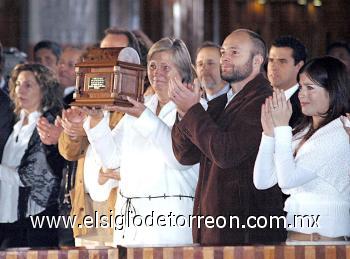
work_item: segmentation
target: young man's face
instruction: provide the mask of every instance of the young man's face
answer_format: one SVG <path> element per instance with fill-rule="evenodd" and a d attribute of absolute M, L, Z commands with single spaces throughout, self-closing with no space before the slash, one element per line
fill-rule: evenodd
<path fill-rule="evenodd" d="M 253 50 L 252 42 L 247 33 L 241 32 L 232 32 L 224 41 L 221 50 L 220 49 L 221 55 L 220 61 L 221 75 L 222 79 L 230 83 L 239 82 L 246 79 L 252 74 L 253 70 L 253 63 L 252 48 Z"/>
<path fill-rule="evenodd" d="M 268 64 L 267 69 L 267 75 L 270 82 L 272 86 L 277 88 L 286 90 L 293 86 L 297 83 L 297 74 L 303 63 L 302 61 L 295 65 L 295 61 L 293 57 L 293 52 L 292 48 L 286 47 L 278 47 L 272 46 L 269 52 Z"/>
<path fill-rule="evenodd" d="M 40 48 L 34 55 L 34 60 L 35 62 L 43 65 L 49 68 L 56 74 L 57 74 L 58 70 L 58 60 L 55 54 L 50 49 L 46 48 Z"/>

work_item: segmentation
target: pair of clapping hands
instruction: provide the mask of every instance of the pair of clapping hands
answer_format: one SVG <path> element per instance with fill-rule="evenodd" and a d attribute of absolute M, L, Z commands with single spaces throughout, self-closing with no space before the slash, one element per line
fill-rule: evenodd
<path fill-rule="evenodd" d="M 291 104 L 289 100 L 287 101 L 283 90 L 275 89 L 272 96 L 266 98 L 265 102 L 262 106 L 261 113 L 261 121 L 263 129 L 265 135 L 273 137 L 273 131 L 274 127 L 283 126 L 288 126 L 292 113 L 292 108 Z M 340 118 L 343 124 L 345 130 L 349 136 L 349 143 L 350 141 L 350 113 L 347 113 L 346 116 L 341 116 Z"/>
<path fill-rule="evenodd" d="M 59 137 L 63 130 L 68 136 L 69 136 L 73 139 L 86 134 L 82 126 L 84 120 L 86 116 L 86 114 L 83 109 L 77 107 L 73 107 L 62 111 L 62 116 L 57 116 L 55 123 L 51 123 L 44 117 L 40 118 L 37 124 L 37 128 L 41 141 L 46 145 L 57 145 Z"/>
<path fill-rule="evenodd" d="M 77 107 L 72 107 L 62 111 L 62 116 L 57 116 L 54 124 L 50 123 L 44 116 L 40 118 L 37 124 L 37 128 L 41 141 L 46 145 L 57 145 L 60 134 L 64 131 L 70 138 L 75 139 L 86 135 L 83 126 L 84 121 L 87 116 L 91 117 L 90 127 L 94 127 L 103 117 L 103 110 L 116 111 L 122 112 L 138 118 L 146 108 L 144 104 L 129 97 L 126 99 L 133 105 L 132 107 L 110 106 L 105 106 L 100 109 L 91 109 L 84 107 L 83 108 Z M 201 91 L 199 84 L 182 83 L 177 77 L 170 80 L 168 91 L 169 98 L 177 105 L 177 109 L 182 118 L 188 110 L 194 105 L 200 101 Z"/>
<path fill-rule="evenodd" d="M 262 106 L 261 113 L 261 122 L 264 134 L 273 138 L 274 134 L 274 127 L 284 126 L 288 126 L 292 113 L 292 108 L 291 104 L 289 100 L 287 102 L 284 90 L 274 89 L 273 95 L 267 98 L 266 98 L 265 102 Z"/>
<path fill-rule="evenodd" d="M 129 114 L 136 117 L 139 117 L 145 108 L 144 104 L 136 101 L 128 97 L 129 102 L 134 105 L 131 107 L 109 106 L 105 106 L 100 109 L 91 108 L 83 107 L 72 107 L 68 109 L 62 111 L 62 116 L 57 116 L 55 123 L 51 123 L 44 117 L 40 118 L 37 124 L 37 129 L 41 140 L 44 144 L 49 145 L 53 145 L 58 143 L 58 140 L 61 133 L 63 131 L 72 139 L 77 139 L 78 137 L 85 136 L 85 132 L 83 128 L 83 122 L 87 116 L 91 116 L 92 123 L 97 124 L 103 117 L 103 110 L 118 111 Z"/>
<path fill-rule="evenodd" d="M 198 80 L 195 80 L 194 84 L 188 83 L 182 83 L 179 79 L 175 77 L 175 78 L 171 79 L 169 83 L 169 87 L 168 92 L 169 98 L 176 104 L 177 108 L 177 110 L 180 116 L 183 117 L 192 106 L 196 104 L 200 101 L 201 93 L 201 89 L 200 84 Z"/>
<path fill-rule="evenodd" d="M 83 125 L 85 118 L 89 115 L 93 117 L 99 117 L 102 113 L 102 109 L 91 109 L 85 108 L 73 107 L 62 111 L 62 116 L 57 116 L 54 124 L 49 123 L 45 117 L 40 118 L 37 124 L 37 129 L 42 142 L 47 145 L 52 145 L 58 143 L 58 139 L 62 131 L 68 135 L 71 139 L 76 139 L 86 135 Z M 101 168 L 99 174 L 98 183 L 103 184 L 109 179 L 120 180 L 120 175 L 119 170 L 113 169 Z"/>

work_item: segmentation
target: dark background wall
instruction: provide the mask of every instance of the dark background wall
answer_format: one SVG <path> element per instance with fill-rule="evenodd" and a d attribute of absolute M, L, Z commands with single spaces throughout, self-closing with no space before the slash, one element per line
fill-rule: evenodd
<path fill-rule="evenodd" d="M 132 1 L 126 0 L 97 0 L 96 11 L 96 23 L 94 28 L 86 28 L 86 31 L 91 30 L 97 31 L 91 44 L 99 40 L 105 27 L 122 23 L 122 26 L 131 29 L 142 29 L 154 42 L 164 36 L 174 36 L 181 37 L 188 45 L 192 54 L 201 42 L 205 40 L 211 40 L 221 44 L 223 40 L 232 30 L 242 27 L 251 29 L 260 33 L 269 45 L 278 36 L 284 34 L 291 34 L 301 39 L 307 46 L 312 56 L 324 54 L 326 46 L 333 41 L 340 40 L 350 41 L 350 0 L 322 0 L 322 6 L 318 7 L 313 5 L 313 0 L 308 0 L 307 5 L 299 5 L 296 0 L 265 0 L 266 4 L 258 4 L 265 1 L 251 0 L 156 0 L 136 0 Z M 14 46 L 30 54 L 32 45 L 29 29 L 32 19 L 29 11 L 31 2 L 49 1 L 54 2 L 60 0 L 0 0 L 0 39 L 4 46 Z M 57 13 L 58 22 L 64 18 L 65 13 Z M 180 8 L 180 13 L 176 15 L 174 9 L 175 4 Z M 64 30 L 78 30 L 70 25 Z M 66 45 L 72 42 L 59 42 Z M 41 16 L 42 10 L 35 15 Z M 86 4 L 87 0 L 80 0 Z M 54 32 L 56 28 L 49 28 Z"/>
<path fill-rule="evenodd" d="M 4 46 L 13 46 L 20 47 L 20 42 L 25 40 L 25 38 L 21 39 L 22 35 L 21 29 L 23 20 L 20 6 L 20 1 L 4 0 L 0 0 L 0 40 Z"/>

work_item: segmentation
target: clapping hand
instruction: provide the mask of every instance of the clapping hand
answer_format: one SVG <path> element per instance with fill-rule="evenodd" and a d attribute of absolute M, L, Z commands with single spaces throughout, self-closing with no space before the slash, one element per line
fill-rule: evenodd
<path fill-rule="evenodd" d="M 179 79 L 175 78 L 170 80 L 169 87 L 169 98 L 176 104 L 177 108 L 177 110 L 180 116 L 183 117 L 192 106 L 196 104 L 200 101 L 201 91 L 199 86 L 190 84 L 182 83 Z"/>
<path fill-rule="evenodd" d="M 270 102 L 271 102 L 270 98 L 266 98 L 265 102 L 262 106 L 261 111 L 261 122 L 264 134 L 267 136 L 273 137 L 274 135 L 273 128 L 274 130 L 274 125 L 272 120 L 271 111 L 271 106 Z"/>
<path fill-rule="evenodd" d="M 292 113 L 292 108 L 291 104 L 289 100 L 287 101 L 283 90 L 275 89 L 272 97 L 269 97 L 269 101 L 271 116 L 273 123 L 274 127 L 283 126 L 288 126 Z"/>
<path fill-rule="evenodd" d="M 42 117 L 38 120 L 37 125 L 37 130 L 39 134 L 42 143 L 46 145 L 54 145 L 58 143 L 58 139 L 63 129 L 59 123 L 54 123 L 56 124 L 49 123 L 49 121 L 44 117 Z"/>
<path fill-rule="evenodd" d="M 64 131 L 70 138 L 75 139 L 82 136 L 85 136 L 86 134 L 83 128 L 83 123 L 87 115 L 85 111 L 82 109 L 78 107 L 72 107 L 66 110 L 63 110 L 62 114 L 62 118 L 58 116 L 56 120 L 63 128 Z"/>

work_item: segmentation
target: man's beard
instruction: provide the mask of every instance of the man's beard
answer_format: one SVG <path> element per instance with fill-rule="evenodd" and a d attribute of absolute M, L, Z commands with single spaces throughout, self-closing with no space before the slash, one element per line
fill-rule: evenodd
<path fill-rule="evenodd" d="M 233 74 L 225 75 L 224 75 L 220 66 L 220 71 L 222 79 L 230 83 L 233 83 L 242 81 L 248 77 L 252 72 L 253 68 L 252 63 L 253 63 L 253 59 L 249 59 L 244 65 L 238 66 L 233 66 L 232 73 Z"/>
<path fill-rule="evenodd" d="M 207 89 L 211 89 L 215 88 L 216 84 L 216 83 L 213 79 L 211 80 L 207 80 L 204 79 L 200 80 L 202 87 L 206 88 Z"/>

